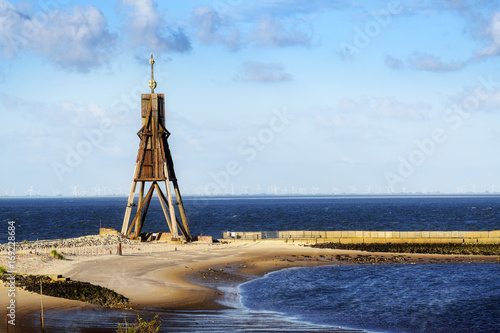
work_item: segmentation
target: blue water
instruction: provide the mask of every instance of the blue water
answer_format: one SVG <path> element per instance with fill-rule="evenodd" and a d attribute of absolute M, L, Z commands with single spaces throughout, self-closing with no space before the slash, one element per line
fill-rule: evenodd
<path fill-rule="evenodd" d="M 358 230 L 407 231 L 460 230 L 467 231 L 496 230 L 500 229 L 500 196 L 444 197 L 355 197 L 351 196 L 323 197 L 269 197 L 252 198 L 244 197 L 237 198 L 185 197 L 184 202 L 192 235 L 208 235 L 219 239 L 223 231 L 322 230 Z M 80 236 L 98 233 L 99 226 L 121 229 L 127 198 L 123 197 L 103 197 L 99 198 L 0 198 L 0 220 L 4 223 L 10 220 L 16 221 L 17 241 L 38 239 L 54 239 Z M 167 226 L 158 200 L 153 200 L 143 230 L 147 232 L 167 231 Z M 0 243 L 6 242 L 6 233 L 0 233 Z"/>
<path fill-rule="evenodd" d="M 302 269 L 294 269 L 272 273 L 261 279 L 244 284 L 240 288 L 244 306 L 254 310 L 276 311 L 284 315 L 313 323 L 362 329 L 377 332 L 500 332 L 500 264 L 423 264 L 421 265 L 393 265 L 322 267 Z"/>
<path fill-rule="evenodd" d="M 264 278 L 240 286 L 243 308 L 234 310 L 177 313 L 161 312 L 167 332 L 172 326 L 180 330 L 177 322 L 172 319 L 184 316 L 193 320 L 182 321 L 182 331 L 216 332 L 224 326 L 225 330 L 274 331 L 279 327 L 283 331 L 326 331 L 325 327 L 344 327 L 374 332 L 500 332 L 500 264 L 428 264 L 424 265 L 388 265 L 325 267 L 288 270 L 269 274 Z M 333 197 L 242 197 L 238 198 L 186 197 L 184 202 L 192 235 L 209 235 L 218 239 L 224 231 L 315 230 L 389 230 L 400 231 L 423 230 L 500 230 L 500 196 L 372 197 L 337 196 Z M 123 197 L 97 198 L 0 198 L 0 220 L 5 231 L 0 233 L 0 244 L 7 241 L 7 221 L 16 221 L 16 241 L 73 237 L 97 233 L 100 225 L 120 230 L 127 198 Z M 158 201 L 153 201 L 143 231 L 166 231 L 167 227 Z M 111 331 L 119 317 L 111 311 L 104 311 L 97 322 L 101 322 L 103 331 Z M 51 324 L 65 327 L 72 322 L 71 316 L 54 313 Z M 129 318 L 133 319 L 137 315 L 133 312 Z"/>

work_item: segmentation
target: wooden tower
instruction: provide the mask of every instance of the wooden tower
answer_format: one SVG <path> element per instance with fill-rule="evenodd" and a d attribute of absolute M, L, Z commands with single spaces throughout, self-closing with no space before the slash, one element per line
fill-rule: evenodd
<path fill-rule="evenodd" d="M 141 108 L 142 126 L 138 133 L 140 140 L 139 148 L 133 178 L 122 227 L 121 233 L 131 238 L 136 238 L 140 235 L 155 189 L 158 196 L 173 240 L 178 239 L 180 230 L 187 240 L 191 240 L 188 223 L 174 170 L 173 161 L 167 140 L 170 135 L 165 126 L 164 94 L 158 94 L 154 92 L 157 84 L 154 78 L 153 67 L 154 63 L 153 54 L 151 54 L 151 79 L 148 84 L 151 89 L 151 94 L 141 94 Z M 138 203 L 133 203 L 138 183 L 140 187 Z M 165 182 L 166 197 L 162 191 L 160 186 L 161 182 Z M 176 216 L 176 205 L 181 216 L 181 222 Z M 146 184 L 150 186 L 145 196 L 144 195 Z M 175 193 L 176 204 L 173 197 L 172 185 Z M 133 206 L 135 214 L 131 221 Z"/>

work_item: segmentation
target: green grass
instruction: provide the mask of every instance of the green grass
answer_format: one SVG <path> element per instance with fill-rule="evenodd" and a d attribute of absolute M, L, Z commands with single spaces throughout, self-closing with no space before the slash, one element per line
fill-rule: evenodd
<path fill-rule="evenodd" d="M 53 257 L 57 259 L 64 260 L 65 260 L 64 256 L 63 256 L 60 254 L 55 250 L 55 249 L 51 251 L 50 254 Z"/>
<path fill-rule="evenodd" d="M 2 266 L 0 266 L 0 275 L 4 275 L 3 274 L 7 273 L 7 270 Z"/>
<path fill-rule="evenodd" d="M 118 323 L 118 328 L 116 332 L 119 333 L 159 333 L 162 320 L 156 314 L 155 317 L 149 322 L 143 319 L 139 315 L 137 322 L 130 326 L 126 323 L 123 325 Z"/>

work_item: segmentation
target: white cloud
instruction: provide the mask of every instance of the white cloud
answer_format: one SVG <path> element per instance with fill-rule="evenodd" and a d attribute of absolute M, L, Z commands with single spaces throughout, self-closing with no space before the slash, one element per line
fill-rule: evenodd
<path fill-rule="evenodd" d="M 500 90 L 498 90 L 489 95 L 483 102 L 481 106 L 482 109 L 486 111 L 496 111 L 496 112 L 500 111 Z"/>
<path fill-rule="evenodd" d="M 240 48 L 241 36 L 239 29 L 222 19 L 219 13 L 210 7 L 196 7 L 193 12 L 192 17 L 193 24 L 198 29 L 197 34 L 199 40 L 205 44 L 209 44 L 220 43 L 232 50 L 236 50 Z"/>
<path fill-rule="evenodd" d="M 108 31 L 106 19 L 102 13 L 93 6 L 81 7 L 77 6 L 73 8 L 72 12 L 68 12 L 57 9 L 31 17 L 23 13 L 8 1 L 0 0 L 0 42 L 5 55 L 12 56 L 23 50 L 30 50 L 44 56 L 52 62 L 64 68 L 86 72 L 105 63 L 109 59 L 117 38 L 115 34 Z"/>
<path fill-rule="evenodd" d="M 318 113 L 314 117 L 316 124 L 320 127 L 328 128 L 343 129 L 356 129 L 359 127 L 359 123 L 352 118 L 347 115 L 339 113 L 332 114 Z"/>
<path fill-rule="evenodd" d="M 468 62 L 444 62 L 441 58 L 431 55 L 423 53 L 415 53 L 408 61 L 410 66 L 415 69 L 420 70 L 430 71 L 437 72 L 443 72 L 456 71 L 462 69 Z"/>
<path fill-rule="evenodd" d="M 293 16 L 299 14 L 301 15 L 318 12 L 326 10 L 339 10 L 349 8 L 357 5 L 351 1 L 343 0 L 268 0 L 270 1 L 243 2 L 238 6 L 233 7 L 234 11 L 237 11 L 239 16 L 247 17 L 258 17 L 264 15 L 269 15 L 273 17 L 284 17 Z"/>
<path fill-rule="evenodd" d="M 59 106 L 51 110 L 52 116 L 54 120 L 60 119 L 59 122 L 72 127 L 99 127 L 100 123 L 103 119 L 110 119 L 111 114 L 97 105 L 92 103 L 84 105 L 67 102 L 61 102 Z"/>
<path fill-rule="evenodd" d="M 312 41 L 312 27 L 304 22 L 304 21 L 296 19 L 285 21 L 269 17 L 263 17 L 258 22 L 250 38 L 257 46 L 277 47 L 300 46 L 309 46 Z"/>
<path fill-rule="evenodd" d="M 396 70 L 404 68 L 405 66 L 403 61 L 394 57 L 390 56 L 386 56 L 385 61 L 384 61 L 387 66 L 392 69 Z"/>
<path fill-rule="evenodd" d="M 128 18 L 126 26 L 128 31 L 129 39 L 132 47 L 140 46 L 148 48 L 148 50 L 172 52 L 188 52 L 192 49 L 190 40 L 181 27 L 165 22 L 164 18 L 157 9 L 156 3 L 152 0 L 122 0 L 122 4 L 127 8 L 127 14 Z"/>
<path fill-rule="evenodd" d="M 210 7 L 196 7 L 193 12 L 192 17 L 193 24 L 197 30 L 197 36 L 200 41 L 205 44 L 221 44 L 227 46 L 230 50 L 235 51 L 245 46 L 270 47 L 276 47 L 307 46 L 311 45 L 313 36 L 313 30 L 312 25 L 305 20 L 298 18 L 277 18 L 266 15 L 255 17 L 241 25 L 237 25 L 232 22 L 242 21 L 226 12 L 219 12 Z"/>
<path fill-rule="evenodd" d="M 405 61 L 391 56 L 386 56 L 384 63 L 391 69 L 398 70 L 408 68 L 416 70 L 435 72 L 452 72 L 460 70 L 467 66 L 469 64 L 475 61 L 474 59 L 470 59 L 466 61 L 444 61 L 439 57 L 425 53 L 416 52 Z"/>
<path fill-rule="evenodd" d="M 37 42 L 33 43 L 33 48 L 50 59 L 63 67 L 74 68 L 85 71 L 92 67 L 101 65 L 110 58 L 110 51 L 116 40 L 116 36 L 108 31 L 106 19 L 100 11 L 92 6 L 86 8 L 76 7 L 72 14 L 61 11 L 57 11 L 50 14 L 45 24 L 36 34 Z"/>
<path fill-rule="evenodd" d="M 322 128 L 328 128 L 357 130 L 362 129 L 366 132 L 368 128 L 375 126 L 373 120 L 377 121 L 389 119 L 404 121 L 420 121 L 430 119 L 429 111 L 432 108 L 430 104 L 422 102 L 411 103 L 400 101 L 397 98 L 389 96 L 390 97 L 363 97 L 355 99 L 344 97 L 339 100 L 336 106 L 316 108 L 315 113 L 315 121 L 318 126 Z"/>
<path fill-rule="evenodd" d="M 491 21 L 489 25 L 485 30 L 486 35 L 490 41 L 490 45 L 483 49 L 476 52 L 477 56 L 494 56 L 500 54 L 500 12 L 496 12 L 492 17 Z"/>
<path fill-rule="evenodd" d="M 13 4 L 6 0 L 0 0 L 0 46 L 6 56 L 13 56 L 26 45 L 27 39 L 24 35 L 28 32 L 25 31 L 25 24 L 31 20 L 28 16 L 20 12 Z"/>
<path fill-rule="evenodd" d="M 286 73 L 283 66 L 279 64 L 266 64 L 258 62 L 246 62 L 242 64 L 242 71 L 234 77 L 234 81 L 253 82 L 266 83 L 273 82 L 277 82 L 288 81 L 292 80 L 292 76 L 290 74 Z"/>
<path fill-rule="evenodd" d="M 450 102 L 452 106 L 462 109 L 465 113 L 479 111 L 496 112 L 500 111 L 500 88 L 496 82 L 494 85 L 495 89 L 490 91 L 486 86 L 468 87 L 461 92 L 454 96 L 450 97 Z"/>
<path fill-rule="evenodd" d="M 401 102 L 394 97 L 380 97 L 374 98 L 375 106 L 374 104 L 375 116 L 378 118 L 388 118 L 401 120 L 414 121 L 418 121 L 425 120 L 429 119 L 428 111 L 432 108 L 430 104 L 422 102 L 412 103 Z"/>
<path fill-rule="evenodd" d="M 448 1 L 442 4 L 433 4 L 429 6 L 426 5 L 422 8 L 413 8 L 415 13 L 420 12 L 426 13 L 434 11 L 455 11 L 464 18 L 467 24 L 464 28 L 474 39 L 486 38 L 490 44 L 480 50 L 472 51 L 474 54 L 467 59 L 460 61 L 445 61 L 437 56 L 420 52 L 416 52 L 405 61 L 389 56 L 386 57 L 385 64 L 392 69 L 401 69 L 405 67 L 418 70 L 437 72 L 454 72 L 462 69 L 469 65 L 500 55 L 500 11 L 498 11 L 498 3 L 481 1 L 478 3 L 474 3 L 467 1 Z M 488 18 L 484 16 L 483 12 L 489 12 L 497 10 L 492 16 Z M 482 12 L 476 8 L 481 8 L 486 9 Z"/>
<path fill-rule="evenodd" d="M 345 97 L 342 97 L 339 101 L 337 106 L 336 109 L 345 112 L 356 112 L 360 110 L 367 105 L 367 101 L 368 102 L 366 98 L 361 98 L 361 99 L 357 101 L 353 99 Z"/>

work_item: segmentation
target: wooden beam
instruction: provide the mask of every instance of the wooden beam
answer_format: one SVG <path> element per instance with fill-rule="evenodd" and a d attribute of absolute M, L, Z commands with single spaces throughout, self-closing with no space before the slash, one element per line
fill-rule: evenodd
<path fill-rule="evenodd" d="M 186 216 L 184 208 L 182 199 L 178 185 L 177 180 L 174 180 L 173 183 L 174 188 L 181 218 L 182 222 L 185 232 L 184 231 L 185 236 L 188 240 L 192 239 L 189 228 L 188 223 L 187 216 Z"/>
<path fill-rule="evenodd" d="M 187 233 L 183 226 L 181 222 L 177 220 L 177 225 L 181 232 L 186 238 L 187 240 L 191 240 L 190 239 L 187 235 Z"/>
<path fill-rule="evenodd" d="M 167 199 L 165 197 L 159 185 L 157 183 L 155 186 L 157 191 L 159 195 L 159 199 L 161 204 L 164 215 L 167 221 L 167 224 L 171 233 L 172 233 L 173 226 L 172 226 L 167 209 L 166 205 L 168 205 Z"/>
<path fill-rule="evenodd" d="M 147 195 L 145 199 L 146 203 L 141 218 L 140 216 L 138 227 L 136 227 L 135 233 L 135 237 L 139 237 L 147 214 L 154 190 L 154 186 L 156 183 L 155 181 L 150 188 Z"/>
<path fill-rule="evenodd" d="M 134 218 L 135 222 L 135 229 L 134 233 L 136 238 L 137 236 L 137 231 L 139 226 L 139 222 L 141 218 L 142 212 L 144 193 L 145 183 L 143 180 L 140 184 L 139 198 L 138 201 L 139 202 L 141 203 L 141 207 L 140 211 L 139 208 L 136 213 L 136 218 Z"/>
<path fill-rule="evenodd" d="M 139 163 L 136 163 L 134 171 L 134 175 L 130 190 L 126 208 L 125 215 L 123 220 L 121 232 L 123 235 L 127 235 L 127 230 L 130 218 L 132 208 L 133 204 L 133 200 L 135 195 L 136 185 L 137 184 L 135 180 L 139 167 Z"/>
<path fill-rule="evenodd" d="M 137 212 L 128 229 L 127 234 L 128 236 L 131 232 L 132 228 L 136 225 L 137 221 L 137 219 L 141 216 L 140 212 L 142 212 L 145 202 L 145 200 L 139 200 L 137 211 Z M 146 197 L 152 192 L 153 186 L 151 186 L 147 193 Z M 134 230 L 137 231 L 137 228 Z"/>
<path fill-rule="evenodd" d="M 170 186 L 170 181 L 168 175 L 168 167 L 166 163 L 165 161 L 164 166 L 164 170 L 166 178 L 165 184 L 166 182 L 167 200 L 168 204 L 170 213 L 171 223 L 173 227 L 177 224 L 177 220 L 175 215 L 175 211 L 173 203 L 171 187 Z M 176 227 L 174 227 L 172 231 L 172 238 L 178 238 L 178 231 Z"/>

